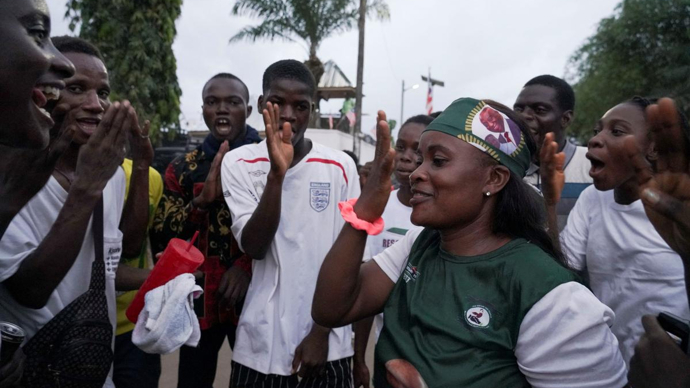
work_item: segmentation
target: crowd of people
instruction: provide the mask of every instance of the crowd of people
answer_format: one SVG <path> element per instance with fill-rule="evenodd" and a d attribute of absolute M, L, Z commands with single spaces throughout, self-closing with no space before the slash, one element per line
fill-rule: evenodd
<path fill-rule="evenodd" d="M 254 112 L 247 85 L 236 75 L 224 72 L 211 77 L 202 89 L 203 118 L 210 133 L 199 147 L 171 162 L 162 178 L 151 166 L 154 154 L 148 124 L 128 101 L 111 101 L 108 69 L 98 47 L 77 37 L 50 37 L 50 18 L 44 1 L 0 1 L 0 41 L 8 54 L 0 59 L 0 320 L 22 328 L 24 345 L 0 365 L 0 387 L 157 387 L 162 372 L 160 356 L 137 348 L 125 312 L 153 269 L 158 256 L 174 238 L 192 241 L 205 258 L 195 277 L 204 294 L 193 302 L 201 333 L 198 346 L 181 346 L 177 387 L 213 387 L 221 344 L 227 339 L 232 349 L 230 388 L 283 387 L 690 387 L 690 357 L 657 318 L 663 312 L 687 327 L 690 320 L 690 125 L 673 100 L 632 97 L 609 109 L 596 124 L 586 147 L 575 145 L 567 131 L 577 109 L 573 88 L 560 78 L 543 74 L 526 82 L 511 108 L 489 99 L 459 98 L 442 112 L 411 117 L 403 123 L 393 142 L 385 112 L 378 111 L 375 160 L 361 167 L 346 153 L 313 142 L 304 134 L 315 110 L 316 79 L 302 62 L 288 59 L 271 64 L 264 72 L 261 93 Z M 376 343 L 374 370 L 370 372 L 364 357 L 373 325 Z M 246 121 L 253 112 L 263 116 L 265 140 Z"/>

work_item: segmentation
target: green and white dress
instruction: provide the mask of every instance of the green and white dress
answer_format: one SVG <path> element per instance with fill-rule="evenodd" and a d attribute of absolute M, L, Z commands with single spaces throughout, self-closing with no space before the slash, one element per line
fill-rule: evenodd
<path fill-rule="evenodd" d="M 492 252 L 479 256 L 459 257 L 442 250 L 439 232 L 428 229 L 408 232 L 398 243 L 373 258 L 380 267 L 396 284 L 384 308 L 384 327 L 376 348 L 375 371 L 375 387 L 387 387 L 385 363 L 393 359 L 403 359 L 414 365 L 431 388 L 488 387 L 622 387 L 627 383 L 625 364 L 618 348 L 618 343 L 609 328 L 614 318 L 613 312 L 603 304 L 569 271 L 558 264 L 540 248 L 522 239 L 513 240 Z"/>

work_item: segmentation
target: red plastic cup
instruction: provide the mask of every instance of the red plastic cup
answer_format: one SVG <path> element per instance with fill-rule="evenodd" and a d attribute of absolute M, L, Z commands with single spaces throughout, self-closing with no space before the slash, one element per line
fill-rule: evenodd
<path fill-rule="evenodd" d="M 191 242 L 175 238 L 171 240 L 146 280 L 142 286 L 138 291 L 133 301 L 126 311 L 126 316 L 131 322 L 136 323 L 139 315 L 144 306 L 146 293 L 151 290 L 165 284 L 179 275 L 185 273 L 194 273 L 204 261 L 204 256 L 197 248 L 192 245 L 196 237 L 196 234 Z"/>

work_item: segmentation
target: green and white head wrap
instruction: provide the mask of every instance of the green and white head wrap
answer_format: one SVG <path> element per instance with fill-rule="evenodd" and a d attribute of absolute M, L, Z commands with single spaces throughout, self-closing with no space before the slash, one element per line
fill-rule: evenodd
<path fill-rule="evenodd" d="M 425 131 L 439 131 L 458 138 L 468 143 L 489 155 L 499 163 L 505 166 L 520 177 L 524 177 L 530 165 L 531 155 L 526 145 L 524 136 L 516 123 L 507 116 L 482 101 L 470 98 L 460 98 L 452 103 L 446 110 L 428 126 Z"/>

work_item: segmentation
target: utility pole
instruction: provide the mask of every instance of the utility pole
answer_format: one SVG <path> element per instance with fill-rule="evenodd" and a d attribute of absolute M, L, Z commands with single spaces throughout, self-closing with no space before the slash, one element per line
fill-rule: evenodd
<path fill-rule="evenodd" d="M 405 88 L 405 82 L 406 81 L 402 80 L 401 99 L 401 100 L 400 121 L 398 125 L 398 129 L 402 126 L 404 118 L 404 93 L 407 91 L 417 89 L 419 86 L 419 84 L 416 84 L 408 88 Z"/>
<path fill-rule="evenodd" d="M 429 77 L 422 75 L 421 77 L 424 82 L 427 82 L 428 86 L 427 103 L 426 109 L 429 116 L 433 111 L 433 86 L 439 86 L 444 87 L 445 85 L 444 81 L 439 80 L 431 78 L 430 67 L 429 70 Z"/>
<path fill-rule="evenodd" d="M 366 0 L 360 0 L 359 17 L 358 25 L 359 33 L 358 61 L 357 70 L 356 93 L 355 111 L 356 117 L 355 125 L 352 131 L 353 143 L 353 153 L 358 157 L 360 157 L 360 142 L 359 135 L 361 132 L 362 108 L 363 88 L 363 76 L 364 56 L 365 26 L 367 2 Z"/>

